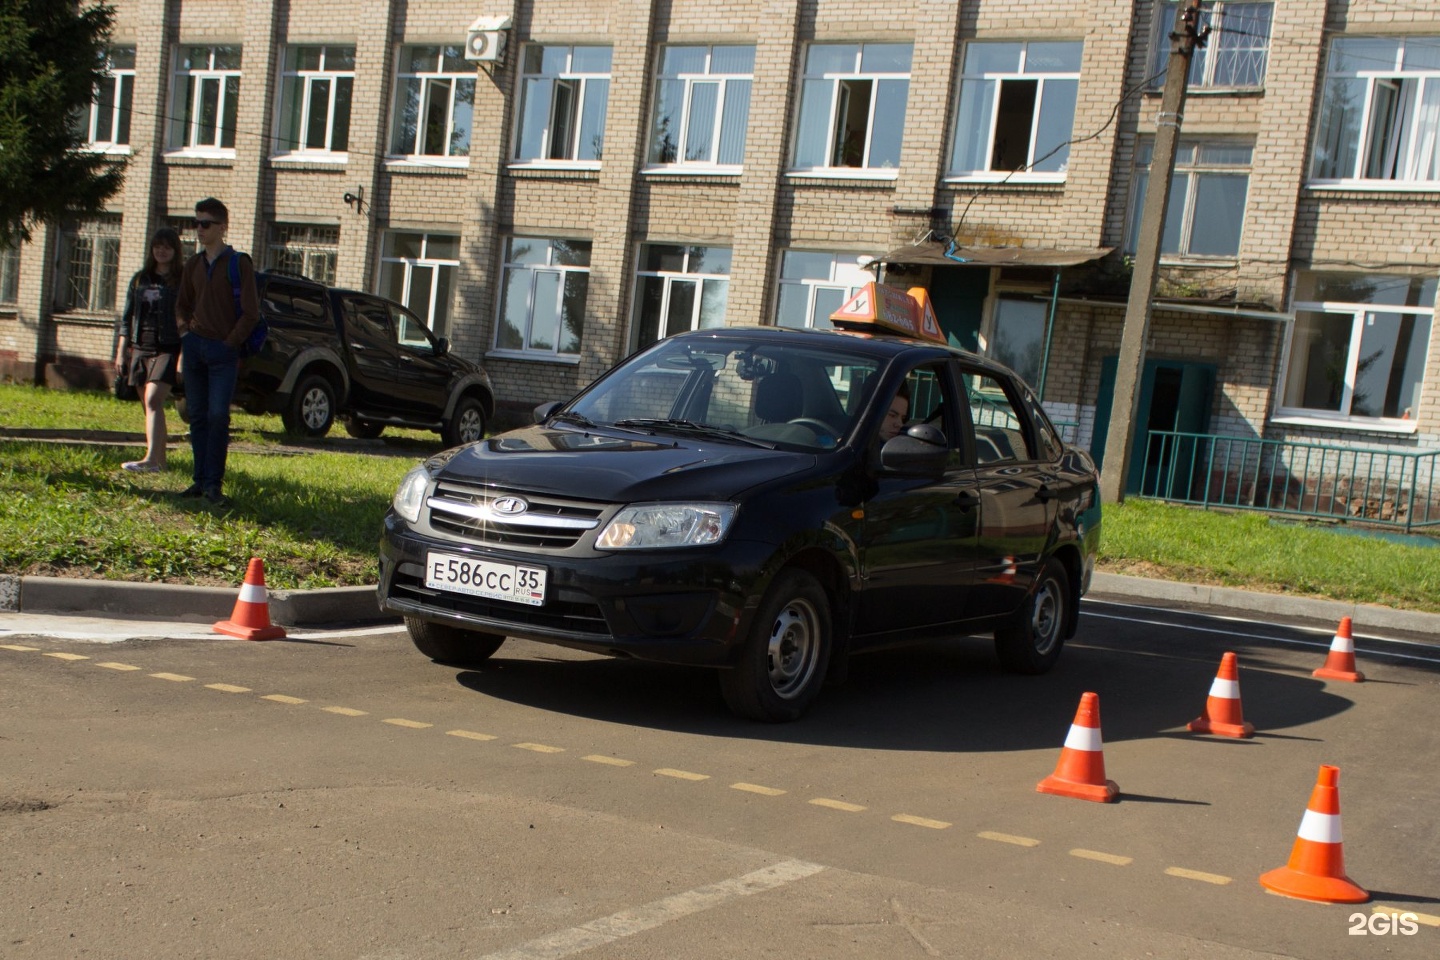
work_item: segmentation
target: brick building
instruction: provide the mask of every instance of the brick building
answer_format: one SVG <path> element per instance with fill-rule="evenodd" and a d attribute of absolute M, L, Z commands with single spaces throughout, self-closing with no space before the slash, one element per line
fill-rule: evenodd
<path fill-rule="evenodd" d="M 232 208 L 231 241 L 265 264 L 403 299 L 464 355 L 483 360 L 511 409 L 570 394 L 634 348 L 676 329 L 719 324 L 819 322 L 866 279 L 927 286 L 951 341 L 1002 358 L 1027 376 L 1082 443 L 1103 445 L 1133 249 L 1176 1 L 1085 0 L 1062 11 L 1036 0 L 917 0 L 887 8 L 843 0 L 516 0 L 117 0 L 111 78 L 83 122 L 92 148 L 129 161 L 125 187 L 99 221 L 42 226 L 24 249 L 0 258 L 0 375 L 58 383 L 104 383 L 122 288 L 157 225 L 187 223 L 196 198 L 218 195 Z M 1432 328 L 1440 266 L 1440 8 L 1414 0 L 1215 1 L 1204 6 L 1211 37 L 1192 65 L 1141 398 L 1142 427 L 1404 450 L 1440 448 L 1440 347 Z M 471 36 L 479 47 L 504 42 L 501 59 L 466 60 Z"/>

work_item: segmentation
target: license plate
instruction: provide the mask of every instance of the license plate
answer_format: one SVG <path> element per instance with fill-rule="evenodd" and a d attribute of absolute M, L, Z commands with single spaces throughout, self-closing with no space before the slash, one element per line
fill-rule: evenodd
<path fill-rule="evenodd" d="M 545 604 L 546 569 L 486 561 L 466 556 L 429 551 L 426 563 L 426 584 L 427 588 L 451 591 L 484 598 L 538 606 Z"/>

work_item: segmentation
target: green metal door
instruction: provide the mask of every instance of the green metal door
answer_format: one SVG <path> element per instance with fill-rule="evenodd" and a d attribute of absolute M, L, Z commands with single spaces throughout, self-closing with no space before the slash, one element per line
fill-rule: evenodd
<path fill-rule="evenodd" d="M 1170 478 L 1169 482 L 1177 482 L 1170 468 L 1178 448 L 1174 443 L 1150 445 L 1150 431 L 1204 433 L 1208 431 L 1216 373 L 1216 365 L 1147 358 L 1139 386 L 1139 400 L 1136 410 L 1136 426 L 1131 444 L 1125 489 L 1126 495 L 1143 492 L 1155 496 L 1159 489 L 1145 478 Z M 1096 423 L 1090 451 L 1102 469 L 1119 357 L 1110 356 L 1102 359 L 1101 377 L 1097 395 Z"/>

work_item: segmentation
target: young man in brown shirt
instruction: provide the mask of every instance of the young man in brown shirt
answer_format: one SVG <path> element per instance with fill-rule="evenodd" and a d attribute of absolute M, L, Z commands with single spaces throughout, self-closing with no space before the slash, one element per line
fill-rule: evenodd
<path fill-rule="evenodd" d="M 229 442 L 230 407 L 238 376 L 239 350 L 259 318 L 259 302 L 253 265 L 249 257 L 236 252 L 224 241 L 229 209 L 218 199 L 206 198 L 195 205 L 195 226 L 202 249 L 184 265 L 176 306 L 177 326 L 182 338 L 182 367 L 194 463 L 192 484 L 180 496 L 201 498 L 217 506 L 230 505 L 222 490 Z M 229 258 L 238 258 L 239 297 L 231 282 Z"/>

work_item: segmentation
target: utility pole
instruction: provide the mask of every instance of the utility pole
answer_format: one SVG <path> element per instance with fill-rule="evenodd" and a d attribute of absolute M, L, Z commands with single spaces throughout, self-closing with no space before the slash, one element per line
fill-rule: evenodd
<path fill-rule="evenodd" d="M 1166 211 L 1169 198 L 1191 60 L 1195 48 L 1204 45 L 1206 32 L 1199 29 L 1201 0 L 1188 0 L 1177 14 L 1174 30 L 1169 35 L 1171 44 L 1144 204 L 1115 380 L 1101 479 L 1101 495 L 1103 503 L 1118 503 L 1124 500 L 1138 403 L 1138 390 L 1144 360 Z"/>

